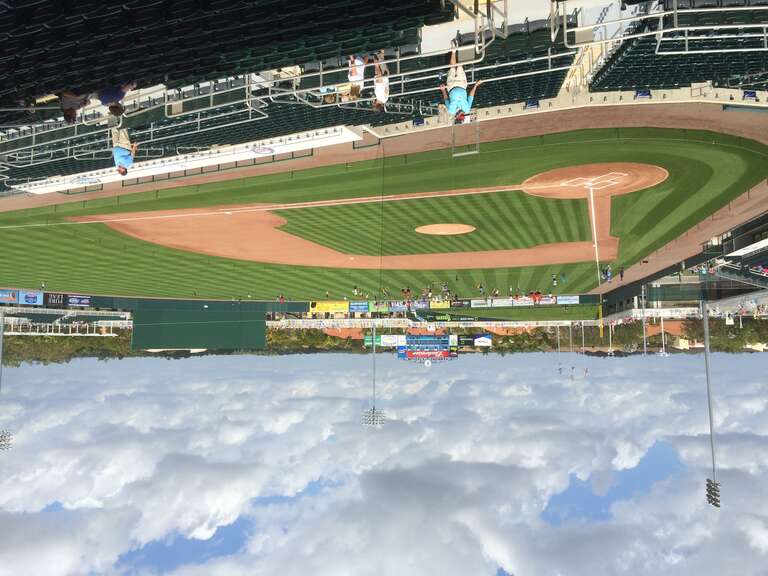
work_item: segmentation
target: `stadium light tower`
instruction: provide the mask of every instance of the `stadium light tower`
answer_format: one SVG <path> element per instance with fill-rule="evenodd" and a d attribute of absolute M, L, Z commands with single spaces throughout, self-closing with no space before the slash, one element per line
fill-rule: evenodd
<path fill-rule="evenodd" d="M 7 450 L 11 448 L 12 442 L 12 435 L 9 431 L 5 430 L 0 430 L 0 450 Z"/>
<path fill-rule="evenodd" d="M 384 425 L 386 418 L 384 411 L 376 408 L 376 326 L 374 321 L 373 326 L 372 349 L 372 406 L 364 411 L 361 416 L 361 424 L 370 427 L 380 428 Z"/>
<path fill-rule="evenodd" d="M 664 317 L 663 312 L 660 317 L 661 319 L 661 327 L 662 345 L 662 349 L 660 353 L 659 351 L 659 356 L 665 357 L 669 355 L 666 351 L 666 342 L 664 324 Z"/>
<path fill-rule="evenodd" d="M 710 339 L 708 322 L 709 318 L 708 311 L 708 305 L 706 301 L 701 300 L 704 333 L 705 371 L 706 375 L 707 395 L 709 421 L 712 470 L 712 478 L 707 478 L 706 483 L 706 492 L 708 504 L 720 509 L 720 484 L 716 479 L 716 467 L 714 438 L 713 415 L 711 396 L 710 357 Z"/>
<path fill-rule="evenodd" d="M 2 391 L 2 368 L 3 346 L 4 320 L 4 312 L 0 309 L 0 394 Z M 6 430 L 0 430 L 0 450 L 7 450 L 11 448 L 12 442 L 12 434 Z"/>
<path fill-rule="evenodd" d="M 2 390 L 2 370 L 3 348 L 4 323 L 4 311 L 0 309 L 0 394 Z"/>

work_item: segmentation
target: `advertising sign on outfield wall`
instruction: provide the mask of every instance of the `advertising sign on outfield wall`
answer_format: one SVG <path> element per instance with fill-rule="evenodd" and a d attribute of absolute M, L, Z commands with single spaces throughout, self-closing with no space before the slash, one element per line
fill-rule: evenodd
<path fill-rule="evenodd" d="M 369 301 L 368 305 L 371 312 L 380 312 L 382 313 L 389 312 L 389 303 L 385 301 Z"/>
<path fill-rule="evenodd" d="M 394 334 L 384 334 L 382 335 L 376 335 L 376 345 L 382 347 L 398 347 L 398 335 Z M 371 334 L 364 337 L 364 345 L 368 347 L 372 346 L 373 339 Z"/>
<path fill-rule="evenodd" d="M 360 313 L 367 313 L 369 310 L 368 301 L 351 301 L 349 304 L 349 312 Z"/>
<path fill-rule="evenodd" d="M 579 295 L 558 295 L 556 298 L 557 304 L 566 305 L 575 305 L 579 304 Z"/>
<path fill-rule="evenodd" d="M 381 347 L 394 347 L 398 346 L 398 334 L 384 334 L 380 336 Z"/>
<path fill-rule="evenodd" d="M 408 308 L 405 301 L 390 301 L 389 304 L 389 310 L 392 312 L 407 312 Z"/>
<path fill-rule="evenodd" d="M 2 289 L 0 292 L 0 303 L 7 304 L 16 304 L 18 301 L 18 291 L 12 290 Z"/>
<path fill-rule="evenodd" d="M 539 300 L 539 304 L 542 305 L 551 305 L 556 303 L 556 297 L 542 296 Z"/>
<path fill-rule="evenodd" d="M 534 304 L 533 299 L 529 297 L 520 297 L 522 298 L 513 299 L 513 306 L 533 306 Z"/>
<path fill-rule="evenodd" d="M 19 305 L 30 306 L 43 306 L 43 292 L 39 291 L 19 291 L 18 296 L 18 301 Z"/>
<path fill-rule="evenodd" d="M 442 301 L 438 301 L 434 300 L 430 301 L 429 305 L 430 309 L 446 309 L 450 308 L 450 302 L 446 300 Z"/>
<path fill-rule="evenodd" d="M 412 303 L 413 309 L 418 310 L 420 310 L 429 309 L 429 301 L 427 300 L 417 300 Z"/>
<path fill-rule="evenodd" d="M 491 307 L 509 307 L 513 306 L 513 298 L 491 298 Z"/>
<path fill-rule="evenodd" d="M 473 343 L 475 347 L 492 347 L 492 337 L 489 335 L 484 335 L 475 338 Z"/>
<path fill-rule="evenodd" d="M 450 307 L 453 308 L 467 308 L 471 306 L 471 304 L 470 300 L 452 300 L 450 303 Z"/>
<path fill-rule="evenodd" d="M 66 296 L 66 303 L 67 307 L 91 307 L 91 296 L 75 295 L 70 294 Z"/>
<path fill-rule="evenodd" d="M 472 299 L 470 302 L 471 307 L 474 308 L 479 308 L 490 307 L 490 304 L 488 299 Z"/>
<path fill-rule="evenodd" d="M 44 296 L 44 304 L 46 307 L 59 308 L 64 307 L 66 303 L 65 301 L 66 297 L 65 294 L 59 293 L 52 293 L 46 292 Z"/>
<path fill-rule="evenodd" d="M 310 303 L 310 312 L 315 313 L 345 313 L 349 312 L 349 301 L 317 301 Z"/>

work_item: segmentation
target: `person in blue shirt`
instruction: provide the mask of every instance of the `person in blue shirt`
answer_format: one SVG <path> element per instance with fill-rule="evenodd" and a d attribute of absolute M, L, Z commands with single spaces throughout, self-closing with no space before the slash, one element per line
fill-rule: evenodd
<path fill-rule="evenodd" d="M 447 88 L 444 83 L 439 86 L 446 107 L 449 114 L 454 116 L 456 122 L 463 122 L 465 114 L 468 114 L 471 108 L 477 88 L 482 84 L 481 80 L 476 81 L 468 95 L 467 90 L 468 84 L 466 74 L 462 65 L 457 64 L 457 54 L 455 44 L 450 59 L 451 68 L 448 73 L 447 80 Z"/>
<path fill-rule="evenodd" d="M 117 172 L 124 176 L 127 174 L 129 168 L 133 165 L 138 143 L 131 143 L 130 138 L 126 129 L 112 128 L 111 133 L 113 144 L 113 156 Z"/>

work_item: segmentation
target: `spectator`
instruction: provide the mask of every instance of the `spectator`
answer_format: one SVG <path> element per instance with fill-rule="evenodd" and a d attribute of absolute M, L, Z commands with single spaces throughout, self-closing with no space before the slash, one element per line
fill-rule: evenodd
<path fill-rule="evenodd" d="M 385 105 L 389 98 L 389 70 L 387 65 L 383 60 L 385 59 L 383 50 L 377 54 L 374 66 L 375 77 L 374 80 L 374 87 L 375 99 L 373 103 L 373 107 L 374 111 L 381 112 L 385 112 Z"/>
<path fill-rule="evenodd" d="M 355 100 L 359 98 L 364 86 L 365 66 L 368 62 L 368 56 L 363 57 L 350 55 L 348 58 L 348 80 L 350 84 L 350 92 L 346 98 L 349 100 Z"/>
<path fill-rule="evenodd" d="M 473 103 L 475 94 L 478 87 L 483 81 L 478 80 L 467 95 L 467 77 L 462 65 L 457 64 L 457 58 L 456 45 L 454 40 L 454 47 L 451 53 L 450 68 L 447 78 L 447 85 L 441 84 L 439 88 L 442 94 L 445 105 L 448 113 L 454 116 L 455 121 L 459 123 L 463 121 L 465 116 L 470 110 Z"/>
<path fill-rule="evenodd" d="M 126 93 L 136 88 L 136 82 L 128 82 L 116 87 L 111 87 L 105 88 L 98 92 L 97 96 L 102 105 L 108 106 L 110 113 L 115 116 L 119 116 L 123 114 L 125 110 L 121 103 Z"/>
<path fill-rule="evenodd" d="M 65 90 L 58 94 L 60 106 L 63 113 L 64 119 L 67 123 L 75 123 L 77 116 L 77 111 L 85 106 L 89 103 L 90 99 L 89 95 L 79 95 L 67 90 Z"/>
<path fill-rule="evenodd" d="M 138 144 L 131 142 L 127 129 L 112 128 L 111 133 L 113 144 L 113 155 L 116 168 L 118 172 L 124 177 L 127 173 L 127 169 L 133 165 Z"/>

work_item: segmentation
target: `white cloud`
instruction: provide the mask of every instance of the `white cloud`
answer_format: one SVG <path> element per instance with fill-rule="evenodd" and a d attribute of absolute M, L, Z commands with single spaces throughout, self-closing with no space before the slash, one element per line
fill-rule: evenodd
<path fill-rule="evenodd" d="M 381 357 L 381 403 L 392 420 L 380 431 L 365 430 L 357 423 L 370 393 L 370 362 L 358 356 L 200 358 L 170 362 L 156 359 L 113 362 L 78 361 L 68 365 L 5 370 L 2 402 L 14 409 L 0 409 L 0 425 L 16 431 L 15 449 L 0 456 L 0 515 L 14 538 L 0 540 L 0 574 L 45 574 L 49 576 L 107 573 L 121 552 L 175 534 L 204 539 L 245 513 L 257 526 L 241 554 L 178 570 L 178 575 L 297 574 L 490 574 L 500 565 L 511 574 L 725 574 L 730 561 L 739 562 L 741 574 L 760 574 L 768 547 L 768 418 L 764 396 L 764 367 L 757 356 L 715 355 L 715 403 L 723 431 L 718 443 L 725 506 L 718 512 L 704 506 L 704 483 L 709 464 L 706 408 L 701 357 L 592 359 L 563 354 L 563 362 L 578 364 L 577 378 L 558 374 L 551 355 L 518 355 L 501 358 L 465 358 L 429 369 Z M 687 468 L 643 495 L 613 505 L 613 519 L 603 523 L 571 523 L 556 529 L 539 519 L 551 495 L 566 489 L 570 473 L 590 482 L 602 494 L 614 484 L 617 471 L 635 466 L 652 444 L 660 439 L 674 445 Z M 319 478 L 334 486 L 278 504 L 252 504 L 255 498 L 296 495 Z M 69 510 L 55 514 L 40 511 L 57 500 Z M 590 378 L 582 379 L 584 363 L 590 365 Z"/>

